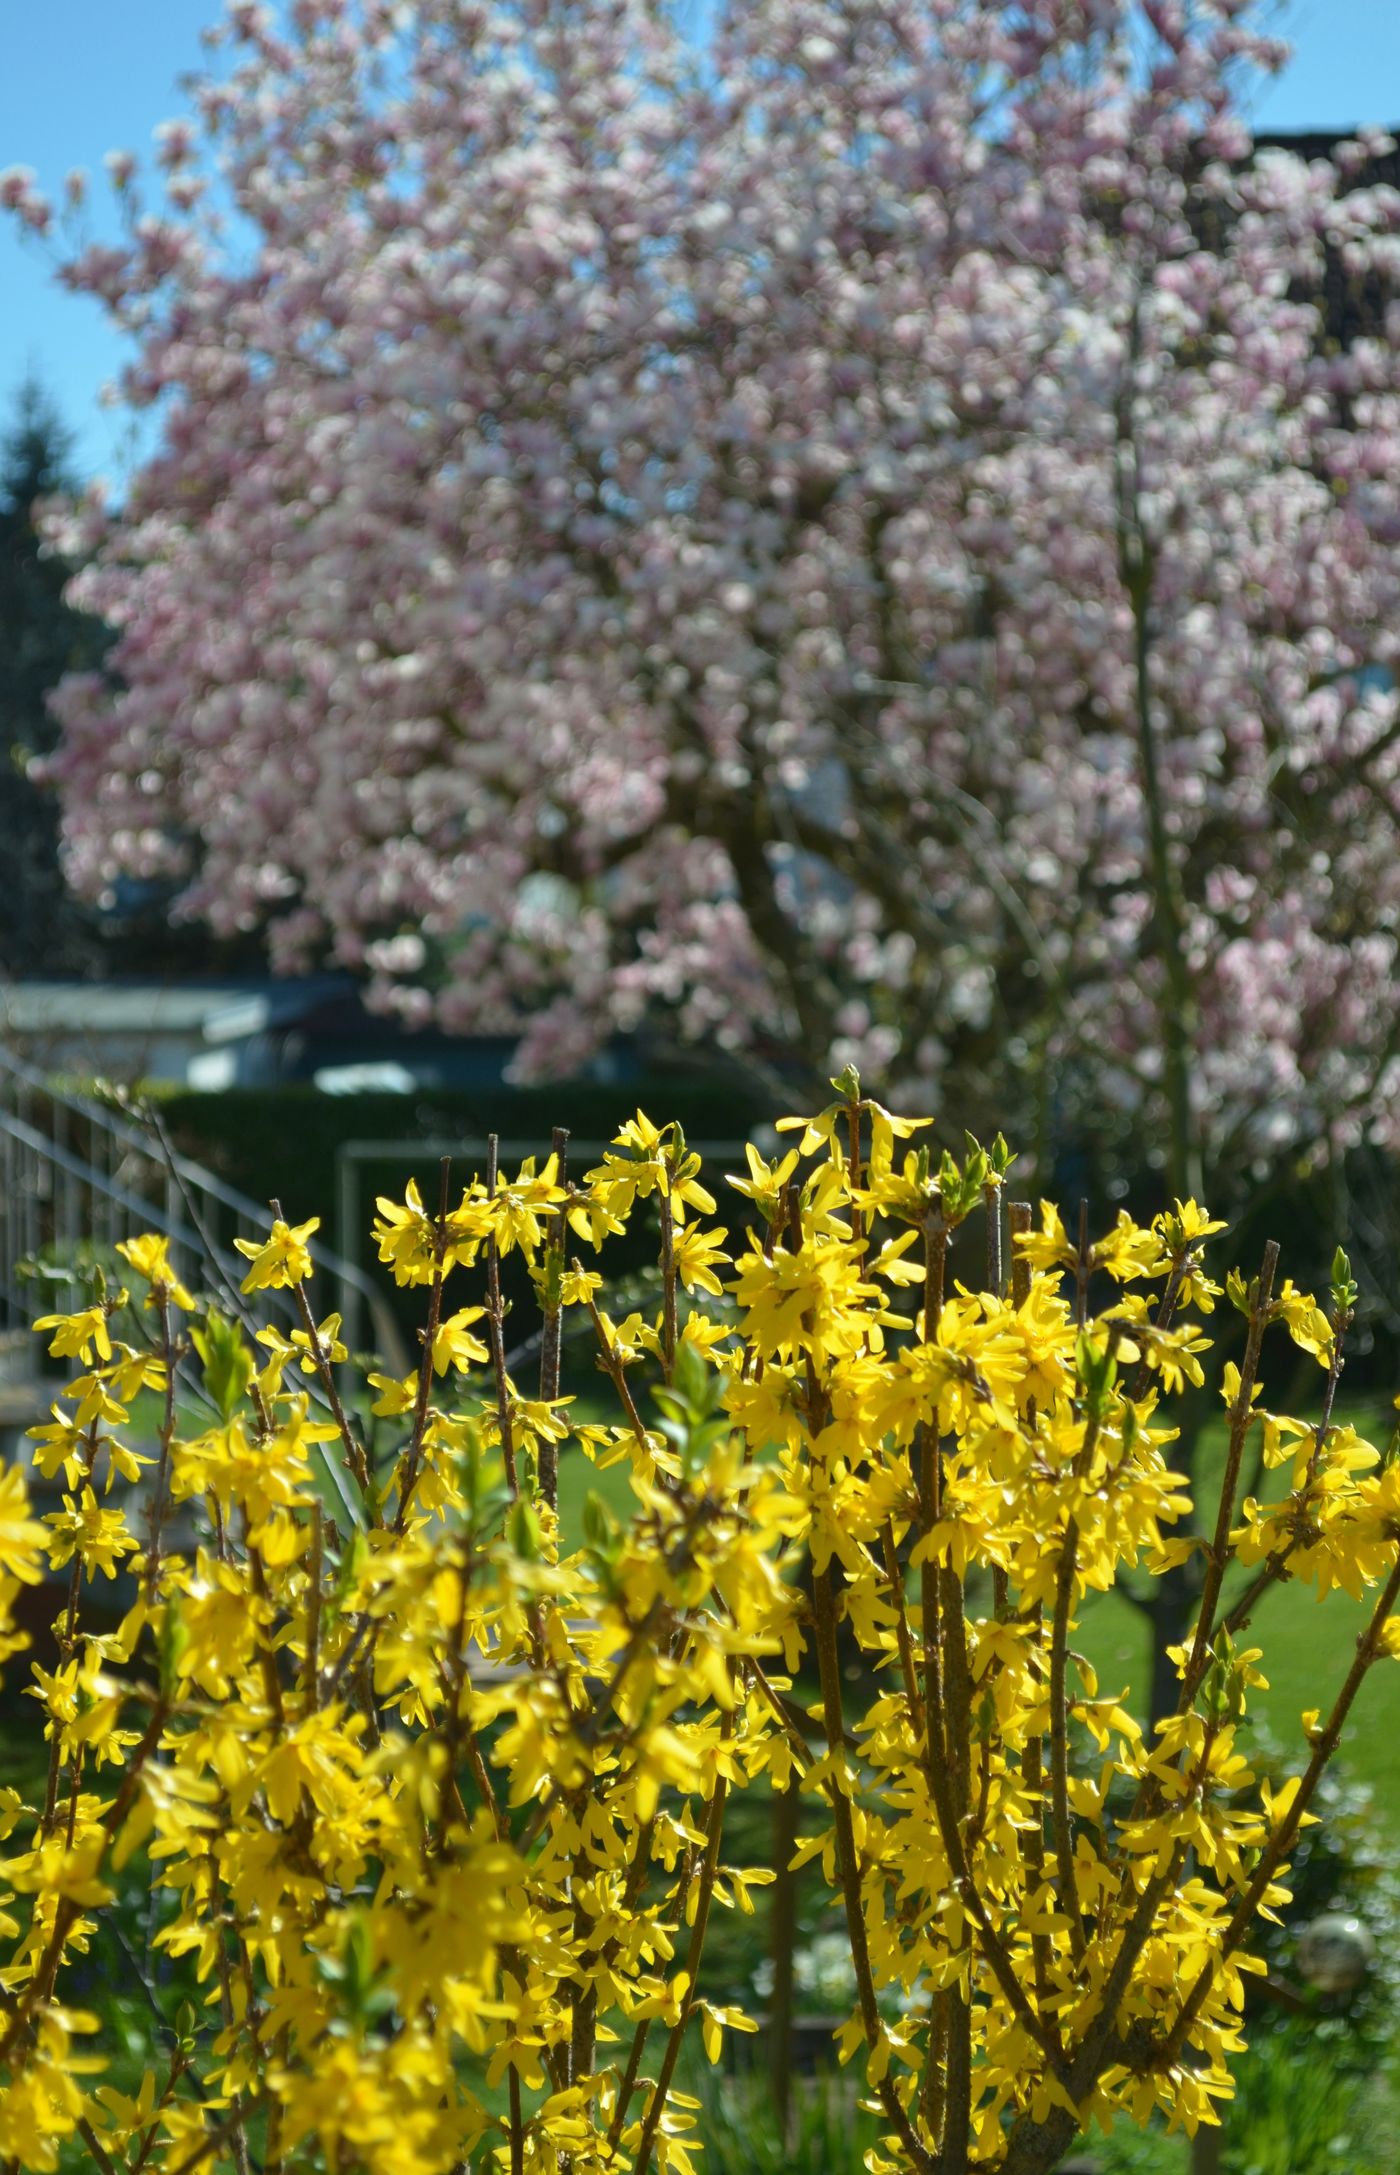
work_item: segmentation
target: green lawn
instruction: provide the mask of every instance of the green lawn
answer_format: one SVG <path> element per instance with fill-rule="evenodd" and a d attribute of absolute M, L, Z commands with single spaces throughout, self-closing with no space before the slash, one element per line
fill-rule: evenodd
<path fill-rule="evenodd" d="M 1255 1694 L 1246 1728 L 1262 1729 L 1273 1750 L 1288 1761 L 1302 1754 L 1301 1714 L 1310 1707 L 1327 1708 L 1349 1665 L 1366 1611 L 1340 1593 L 1320 1605 L 1310 1590 L 1287 1584 L 1268 1594 L 1257 1611 L 1248 1640 L 1262 1647 L 1269 1690 Z M 1377 1665 L 1358 1699 L 1344 1739 L 1341 1766 L 1374 1791 L 1376 1817 L 1400 1842 L 1400 1666 Z M 1122 1594 L 1088 1597 L 1082 1607 L 1074 1641 L 1098 1670 L 1102 1692 L 1126 1690 L 1134 1712 L 1143 1713 L 1149 1668 L 1147 1620 Z M 576 1446 L 564 1445 L 560 1465 L 560 1510 L 566 1546 L 581 1539 L 583 1506 L 589 1492 L 597 1491 L 616 1515 L 625 1520 L 634 1505 L 627 1458 L 600 1472 Z M 1223 1420 L 1210 1428 L 1201 1447 L 1199 1495 L 1205 1517 L 1213 1505 L 1226 1443 Z M 592 1421 L 615 1419 L 617 1410 L 606 1385 L 585 1377 L 572 1415 Z M 1390 1423 L 1372 1410 L 1353 1408 L 1345 1414 L 1371 1441 L 1384 1442 Z M 138 1432 L 154 1433 L 159 1402 L 148 1396 L 137 1405 Z M 181 1431 L 197 1432 L 210 1423 L 203 1407 L 181 1407 Z M 1286 1466 L 1268 1477 L 1274 1495 L 1289 1472 Z"/>
<path fill-rule="evenodd" d="M 1320 1604 L 1312 1590 L 1291 1584 L 1274 1588 L 1258 1607 L 1246 1643 L 1262 1647 L 1269 1690 L 1254 1694 L 1245 1728 L 1263 1732 L 1280 1757 L 1293 1761 L 1304 1753 L 1301 1714 L 1314 1706 L 1326 1712 L 1353 1659 L 1355 1640 L 1370 1611 L 1339 1592 Z M 1362 1688 L 1344 1737 L 1340 1765 L 1374 1791 L 1376 1816 L 1400 1842 L 1400 1665 L 1378 1664 Z M 1148 1620 L 1121 1593 L 1086 1598 L 1074 1642 L 1099 1672 L 1101 1692 L 1127 1690 L 1132 1711 L 1143 1714 L 1149 1673 Z M 560 1466 L 560 1508 L 566 1541 L 580 1534 L 582 1505 L 590 1489 L 598 1491 L 621 1518 L 630 1510 L 629 1465 L 625 1459 L 601 1473 L 577 1450 L 566 1447 Z M 1213 1509 L 1225 1447 L 1224 1423 L 1210 1428 L 1202 1445 L 1199 1495 L 1204 1517 Z M 1353 1409 L 1345 1415 L 1369 1439 L 1383 1445 L 1390 1426 L 1373 1412 Z M 1286 1466 L 1268 1477 L 1271 1496 L 1283 1492 L 1276 1483 L 1289 1477 Z M 605 1417 L 602 1402 L 588 1417 Z"/>
<path fill-rule="evenodd" d="M 1311 1707 L 1327 1712 L 1354 1658 L 1355 1642 L 1371 1612 L 1369 1604 L 1356 1604 L 1339 1591 L 1320 1604 L 1314 1590 L 1293 1583 L 1274 1587 L 1262 1600 L 1241 1643 L 1262 1648 L 1267 1690 L 1253 1694 L 1245 1727 L 1261 1734 L 1287 1762 L 1300 1762 L 1305 1750 L 1300 1717 Z M 1381 1662 L 1373 1669 L 1355 1703 L 1343 1740 L 1339 1766 L 1373 1790 L 1375 1816 L 1400 1841 L 1400 1666 Z M 1075 1643 L 1099 1672 L 1101 1694 L 1127 1689 L 1134 1713 L 1144 1713 L 1149 1661 L 1146 1618 L 1120 1593 L 1088 1597 L 1081 1607 Z M 1211 1429 L 1202 1445 L 1199 1493 L 1203 1522 L 1214 1507 L 1225 1447 L 1224 1423 Z M 1365 1438 L 1382 1447 L 1389 1433 L 1390 1417 L 1379 1421 L 1374 1411 L 1353 1409 L 1344 1415 Z M 1290 1472 L 1286 1465 L 1267 1477 L 1270 1498 L 1282 1494 Z M 1225 1599 L 1242 1589 L 1243 1573 L 1226 1581 Z"/>
<path fill-rule="evenodd" d="M 1356 1637 L 1370 1612 L 1338 1593 L 1320 1605 L 1310 1591 L 1288 1586 L 1275 1589 L 1259 1607 L 1247 1643 L 1262 1647 L 1269 1690 L 1254 1694 L 1247 1720 L 1263 1728 L 1285 1757 L 1300 1757 L 1304 1750 L 1300 1717 L 1307 1708 L 1327 1709 L 1351 1662 Z M 1360 1693 L 1343 1741 L 1342 1765 L 1374 1790 L 1376 1815 L 1400 1838 L 1400 1667 L 1378 1665 Z M 1148 1666 L 1146 1619 L 1125 1599 L 1117 1594 L 1091 1598 L 1083 1607 L 1074 1641 L 1098 1669 L 1101 1693 L 1129 1689 L 1133 1710 L 1141 1713 Z"/>

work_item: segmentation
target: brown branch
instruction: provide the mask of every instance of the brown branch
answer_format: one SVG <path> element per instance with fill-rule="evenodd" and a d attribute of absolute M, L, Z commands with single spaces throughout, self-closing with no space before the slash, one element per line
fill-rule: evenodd
<path fill-rule="evenodd" d="M 916 1435 L 918 1471 L 918 1539 L 924 1553 L 920 1568 L 920 1602 L 924 1697 L 923 1765 L 949 1852 L 948 1835 L 958 1836 L 958 1811 L 948 1781 L 949 1753 L 946 1721 L 941 1578 L 929 1544 L 941 1512 L 942 1474 L 936 1409 L 932 1419 L 921 1422 Z M 920 2110 L 936 2142 L 946 2134 L 946 2078 L 953 2036 L 955 1996 L 952 1988 L 939 1988 L 931 1995 L 928 2043 L 920 2092 Z M 934 1343 L 942 1307 L 948 1234 L 940 1213 L 925 1223 L 924 1274 L 921 1332 L 925 1345 Z M 940 1807 L 944 1792 L 949 1793 L 946 1808 Z"/>
<path fill-rule="evenodd" d="M 353 1478 L 360 1489 L 368 1517 L 372 1510 L 372 1482 L 365 1449 L 352 1427 L 342 1401 L 328 1354 L 324 1351 L 304 1288 L 299 1282 L 293 1288 L 304 1332 L 346 1454 L 346 1460 Z M 274 1213 L 281 1216 L 280 1206 L 273 1202 Z"/>
<path fill-rule="evenodd" d="M 562 1364 L 562 1301 L 560 1290 L 564 1262 L 566 1204 L 560 1203 L 545 1249 L 543 1323 L 540 1357 L 540 1399 L 547 1403 L 559 1398 Z M 558 1444 L 542 1438 L 539 1448 L 539 1479 L 541 1495 L 552 1512 L 558 1513 Z M 551 1152 L 557 1163 L 556 1181 L 562 1188 L 567 1182 L 567 1162 L 568 1130 L 555 1127 L 551 1133 Z"/>
<path fill-rule="evenodd" d="M 434 1230 L 434 1273 L 431 1286 L 413 1421 L 410 1437 L 399 1464 L 399 1500 L 392 1531 L 397 1535 L 402 1534 L 416 1483 L 427 1427 L 434 1370 L 434 1348 L 441 1317 L 447 1238 L 446 1225 L 450 1184 L 451 1158 L 441 1158 L 438 1207 Z"/>
<path fill-rule="evenodd" d="M 255 1629 L 257 1653 L 264 1691 L 270 1712 L 280 1734 L 285 1724 L 284 1704 L 275 1651 L 271 1639 L 271 1622 L 259 1621 Z M 245 1529 L 244 1540 L 253 1588 L 259 1605 L 259 1616 L 272 1609 L 261 1554 L 248 1535 L 245 1513 Z"/>
<path fill-rule="evenodd" d="M 147 1605 L 154 1606 L 158 1583 L 164 1522 L 168 1513 L 169 1469 L 175 1429 L 175 1356 L 171 1325 L 170 1302 L 163 1287 L 157 1287 L 156 1295 L 161 1334 L 161 1346 L 166 1372 L 164 1399 L 159 1434 L 159 1455 L 150 1511 L 149 1541 L 144 1580 Z"/>
<path fill-rule="evenodd" d="M 863 2034 L 872 2053 L 881 2044 L 882 2032 L 865 1929 L 860 1873 L 849 1796 L 835 1783 L 831 1799 L 835 1829 L 837 1866 L 856 1981 Z M 813 1578 L 819 1671 L 828 1750 L 834 1759 L 843 1753 L 843 1726 L 834 1587 L 830 1562 Z M 886 2075 L 876 2088 L 881 2104 L 919 2175 L 941 2175 L 933 2156 L 919 2137 L 908 2114 Z"/>
<path fill-rule="evenodd" d="M 1217 1968 L 1229 1960 L 1250 1927 L 1267 1888 L 1293 1844 L 1316 1786 L 1337 1748 L 1345 1721 L 1367 1671 L 1377 1658 L 1381 1632 L 1400 1595 L 1400 1552 L 1398 1548 L 1396 1563 L 1378 1599 L 1366 1630 L 1358 1639 L 1356 1654 L 1324 1728 L 1313 1740 L 1313 1754 L 1283 1821 L 1266 1847 L 1251 1880 L 1227 1924 L 1218 1949 L 1200 1971 L 1164 2044 L 1162 2059 L 1175 2061 L 1208 1993 Z"/>
<path fill-rule="evenodd" d="M 1195 1636 L 1179 1699 L 1178 1713 L 1185 1713 L 1191 1705 L 1206 1668 L 1214 1626 L 1215 1611 L 1230 1555 L 1230 1534 L 1244 1444 L 1253 1414 L 1252 1400 L 1264 1334 L 1269 1318 L 1279 1247 L 1272 1239 L 1266 1245 L 1249 1321 L 1247 1341 L 1241 1365 L 1238 1392 L 1230 1414 L 1230 1430 L 1225 1471 L 1222 1480 L 1214 1537 L 1209 1552 Z"/>
<path fill-rule="evenodd" d="M 592 1295 L 587 1293 L 586 1304 L 600 1348 L 603 1368 L 614 1385 L 625 1412 L 636 1443 L 645 1456 L 650 1458 L 651 1452 L 646 1430 L 626 1379 L 625 1368 L 609 1335 L 601 1314 Z M 581 1264 L 575 1259 L 574 1268 L 581 1274 Z"/>
<path fill-rule="evenodd" d="M 312 1505 L 311 1543 L 307 1566 L 307 1619 L 301 1685 L 307 1713 L 316 1711 L 319 1697 L 319 1656 L 322 1597 L 321 1587 L 323 1560 L 323 1507 L 318 1497 Z"/>
<path fill-rule="evenodd" d="M 1026 1838 L 1026 1855 L 1033 1892 L 1040 1893 L 1045 1884 L 1043 1741 L 1038 1735 L 1028 1741 L 1023 1755 L 1022 1773 L 1027 1795 L 1033 1799 L 1033 1821 Z M 1032 1972 L 1038 2001 L 1043 2005 L 1049 1993 L 1049 1973 L 1051 1950 L 1048 1936 L 1042 1931 L 1032 1934 Z"/>
<path fill-rule="evenodd" d="M 250 2110 L 246 2107 L 241 2109 L 205 2135 L 199 2145 L 167 2171 L 167 2175 L 193 2175 L 193 2170 L 235 2136 Z"/>
<path fill-rule="evenodd" d="M 0 2067 L 7 2063 L 15 2045 L 24 2032 L 39 2002 L 50 1998 L 67 1937 L 80 1912 L 80 1906 L 67 1896 L 61 1896 L 57 1903 L 53 1930 L 43 1955 L 23 1995 L 16 2001 L 12 2017 L 0 2044 Z M 117 1795 L 99 1822 L 106 1835 L 103 1854 L 124 1821 L 137 1792 L 144 1767 L 157 1746 L 169 1713 L 164 1699 L 158 1698 L 143 1736 L 135 1748 Z"/>
<path fill-rule="evenodd" d="M 487 1321 L 495 1385 L 500 1445 L 511 1497 L 518 1498 L 520 1490 L 514 1451 L 513 1428 L 505 1354 L 504 1328 L 505 1312 L 501 1289 L 499 1248 L 494 1235 L 488 1239 L 486 1252 L 488 1292 Z M 498 1190 L 499 1170 L 498 1166 L 499 1138 L 493 1133 L 488 1136 L 487 1192 L 493 1199 Z"/>
<path fill-rule="evenodd" d="M 1031 1264 L 1017 1241 L 1028 1236 L 1032 1230 L 1033 1212 L 1031 1204 L 1013 1200 L 1007 1204 L 1008 1233 L 1012 1245 L 1011 1266 L 1011 1297 L 1013 1306 L 1018 1310 L 1023 1307 L 1031 1294 L 1033 1275 Z"/>
<path fill-rule="evenodd" d="M 115 2165 L 86 2117 L 79 2119 L 77 2126 L 79 2133 L 99 2170 L 99 2175 L 116 2175 Z"/>
<path fill-rule="evenodd" d="M 660 2071 L 646 2110 L 634 2160 L 635 2175 L 647 2175 L 656 2131 L 667 2099 L 685 2031 L 697 2004 L 699 1974 L 717 1872 L 728 1786 L 725 1776 L 717 1773 L 708 1808 L 705 1851 L 698 1874 L 699 1884 L 695 1917 L 692 1922 L 686 1962 L 687 1986 L 676 2022 L 671 2028 Z"/>
<path fill-rule="evenodd" d="M 881 1530 L 881 1543 L 891 1603 L 896 1623 L 896 1641 L 914 1741 L 918 1742 L 926 1730 L 926 1716 L 918 1685 L 903 1570 L 899 1563 L 892 1520 L 887 1517 Z"/>
<path fill-rule="evenodd" d="M 663 1298 L 662 1344 L 662 1370 L 665 1381 L 670 1384 L 674 1370 L 678 1331 L 677 1290 L 677 1273 L 674 1250 L 675 1228 L 673 1211 L 669 1197 L 662 1192 L 658 1203 L 661 1240 L 660 1253 L 660 1268 Z"/>
<path fill-rule="evenodd" d="M 524 2128 L 519 2074 L 513 2063 L 508 2074 L 509 2116 L 509 2139 L 511 2175 L 524 2175 Z"/>
<path fill-rule="evenodd" d="M 1085 1943 L 1074 1872 L 1074 1846 L 1068 1794 L 1068 1704 L 1066 1682 L 1068 1624 L 1077 1565 L 1078 1525 L 1072 1517 L 1066 1528 L 1057 1573 L 1055 1609 L 1052 1626 L 1049 1693 L 1051 1736 L 1052 1835 L 1062 1907 L 1069 1921 L 1071 1944 L 1077 1960 L 1084 1955 Z"/>

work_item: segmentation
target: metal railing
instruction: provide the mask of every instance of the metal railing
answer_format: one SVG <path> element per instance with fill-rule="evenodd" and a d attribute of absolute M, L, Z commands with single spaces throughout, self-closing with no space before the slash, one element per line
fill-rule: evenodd
<path fill-rule="evenodd" d="M 151 1228 L 170 1239 L 172 1265 L 190 1283 L 207 1281 L 211 1272 L 233 1298 L 248 1264 L 233 1247 L 235 1237 L 265 1238 L 270 1212 L 196 1162 L 173 1152 L 157 1130 L 144 1129 L 92 1098 L 60 1088 L 41 1072 L 0 1047 L 0 1329 L 21 1329 L 62 1302 L 66 1268 L 75 1268 L 85 1248 L 108 1252 L 121 1239 Z M 356 1263 L 313 1243 L 312 1258 L 353 1306 L 357 1326 L 367 1319 L 374 1342 L 385 1360 L 400 1373 L 407 1367 L 403 1340 L 382 1292 Z M 287 1293 L 264 1294 L 277 1312 L 294 1313 Z M 49 1268 L 51 1274 L 22 1273 L 36 1264 Z"/>

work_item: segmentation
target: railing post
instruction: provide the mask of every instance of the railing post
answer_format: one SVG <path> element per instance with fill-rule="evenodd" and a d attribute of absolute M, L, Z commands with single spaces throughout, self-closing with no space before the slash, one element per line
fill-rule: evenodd
<path fill-rule="evenodd" d="M 23 1325 L 57 1294 L 20 1292 L 15 1268 L 25 1251 L 37 1249 L 45 1220 L 54 1244 L 68 1252 L 86 1239 L 107 1248 L 145 1222 L 167 1234 L 176 1246 L 176 1259 L 196 1270 L 206 1249 L 212 1249 L 222 1277 L 238 1280 L 245 1266 L 230 1251 L 234 1233 L 257 1235 L 266 1231 L 266 1209 L 204 1169 L 172 1154 L 163 1135 L 156 1155 L 149 1136 L 86 1096 L 51 1087 L 41 1074 L 0 1045 L 0 1322 Z M 320 1268 L 334 1283 L 352 1348 L 368 1335 L 377 1339 L 389 1364 L 400 1372 L 409 1364 L 391 1309 L 354 1259 L 359 1186 L 352 1165 L 337 1172 L 342 1224 L 351 1242 L 344 1257 L 328 1246 L 315 1249 Z M 20 1115 L 21 1098 L 41 1122 L 36 1126 Z"/>
<path fill-rule="evenodd" d="M 14 1179 L 15 1149 L 11 1136 L 7 1132 L 4 1138 L 3 1175 L 0 1181 L 0 1302 L 4 1309 L 4 1326 L 11 1328 L 19 1326 L 14 1270 L 15 1256 L 14 1233 Z"/>
<path fill-rule="evenodd" d="M 353 1157 L 345 1153 L 343 1143 L 336 1153 L 336 1248 L 342 1264 L 338 1290 L 339 1310 L 342 1315 L 342 1338 L 348 1351 L 353 1352 L 359 1349 L 361 1330 L 361 1306 L 359 1290 L 347 1272 L 349 1264 L 356 1258 L 356 1225 L 358 1217 L 358 1186 L 357 1167 Z"/>
<path fill-rule="evenodd" d="M 76 1243 L 78 1232 L 75 1211 L 76 1183 L 65 1163 L 64 1154 L 69 1145 L 70 1129 L 68 1106 L 62 1100 L 53 1099 L 50 1104 L 50 1136 L 53 1146 L 54 1189 L 54 1244 L 59 1259 L 69 1257 Z M 76 1293 L 76 1286 L 71 1280 L 65 1288 L 67 1300 L 70 1305 Z"/>

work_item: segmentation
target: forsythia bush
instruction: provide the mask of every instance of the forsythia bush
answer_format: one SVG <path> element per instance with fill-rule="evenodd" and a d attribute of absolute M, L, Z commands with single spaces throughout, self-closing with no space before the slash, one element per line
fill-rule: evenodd
<path fill-rule="evenodd" d="M 1255 1281 L 1227 1281 L 1244 1338 L 1220 1385 L 1229 1421 L 1224 1486 L 1208 1540 L 1169 1537 L 1190 1507 L 1170 1463 L 1172 1399 L 1202 1379 L 1203 1320 L 1223 1294 L 1202 1263 L 1213 1225 L 1195 1204 L 1071 1240 L 1054 1208 L 1002 1210 L 1005 1148 L 937 1158 L 847 1076 L 788 1152 L 729 1181 L 741 1232 L 733 1244 L 679 1132 L 636 1118 L 581 1184 L 566 1183 L 560 1156 L 467 1186 L 380 1204 L 379 1255 L 427 1304 L 419 1367 L 356 1380 L 332 1315 L 317 1321 L 307 1223 L 252 1244 L 241 1294 L 290 1293 L 300 1327 L 258 1327 L 238 1294 L 198 1301 L 149 1234 L 121 1247 L 133 1285 L 39 1324 L 76 1371 L 33 1451 L 64 1507 L 37 1520 L 18 1470 L 0 1481 L 5 1606 L 47 1566 L 67 1580 L 53 1665 L 30 1668 L 49 1753 L 42 1796 L 3 1789 L 0 2159 L 7 2169 L 315 2169 L 383 2175 L 690 2172 L 700 2143 L 675 2065 L 692 2023 L 710 2054 L 747 2019 L 706 1999 L 702 1952 L 716 1907 L 751 1909 L 757 1874 L 725 1863 L 725 1803 L 761 1776 L 822 1800 L 827 1830 L 807 1843 L 844 1913 L 859 1997 L 839 2040 L 885 2120 L 872 2171 L 1049 2170 L 1084 2122 L 1122 2110 L 1196 2127 L 1229 2092 L 1253 1927 L 1284 1897 L 1288 1855 L 1367 1668 L 1400 1648 L 1400 1470 L 1331 1416 L 1353 1291 L 1342 1260 L 1325 1310 L 1278 1277 L 1272 1246 Z M 1254 1785 L 1238 1733 L 1261 1658 L 1242 1638 L 1260 1593 L 1279 1581 L 1377 1594 L 1347 1678 L 1305 1722 L 1306 1771 L 1280 1791 Z M 1076 1611 L 1129 1565 L 1158 1575 L 1199 1547 L 1204 1578 L 1175 1713 L 1146 1734 L 1072 1649 Z M 159 1971 L 196 1994 L 168 2019 L 168 2054 L 141 2080 L 111 2075 L 94 1993 L 100 1923 L 135 1876 L 155 1893 Z M 591 1262 L 636 1214 L 660 1224 L 656 1305 L 618 1317 Z M 1316 1424 L 1276 1416 L 1261 1404 L 1261 1353 L 1275 1328 L 1316 1356 L 1324 1386 Z M 589 1496 L 579 1539 L 557 1517 L 560 1457 L 630 1465 L 631 1520 Z M 560 1386 L 565 1325 L 592 1346 L 607 1416 L 578 1420 Z M 500 1265 L 519 1252 L 533 1271 L 540 1333 L 508 1351 Z M 121 1572 L 137 1596 L 116 1632 L 85 1625 L 90 1586 Z M 1275 1500 L 1236 1499 L 1254 1461 L 1286 1469 Z M 129 1422 L 140 1392 L 161 1416 L 143 1451 Z M 121 1505 L 138 1482 L 148 1505 L 133 1531 Z"/>

